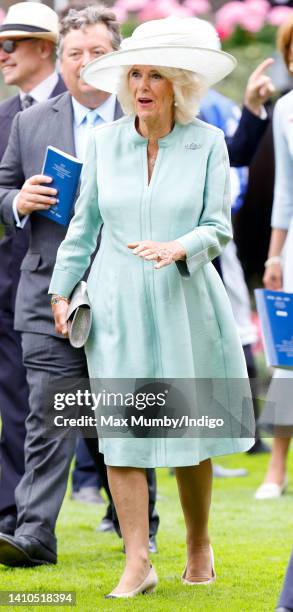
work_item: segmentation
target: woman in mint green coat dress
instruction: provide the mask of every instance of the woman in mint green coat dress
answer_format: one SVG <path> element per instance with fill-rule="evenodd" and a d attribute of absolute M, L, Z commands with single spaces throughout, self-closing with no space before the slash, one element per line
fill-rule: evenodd
<path fill-rule="evenodd" d="M 173 18 L 142 24 L 124 44 L 122 50 L 92 62 L 82 75 L 87 82 L 101 89 L 117 93 L 126 116 L 118 121 L 95 129 L 90 140 L 80 194 L 66 238 L 60 246 L 50 288 L 54 296 L 54 312 L 57 331 L 66 335 L 67 299 L 89 265 L 99 231 L 103 225 L 101 247 L 92 265 L 88 281 L 88 293 L 92 308 L 93 320 L 90 335 L 85 347 L 90 377 L 101 379 L 220 379 L 247 379 L 245 362 L 228 299 L 221 280 L 211 262 L 231 238 L 229 179 L 229 165 L 223 132 L 194 118 L 203 83 L 214 83 L 234 68 L 234 58 L 220 51 L 216 31 L 202 20 Z M 111 592 L 111 597 L 128 597 L 153 589 L 158 578 L 148 559 L 148 496 L 144 467 L 174 466 L 187 529 L 187 564 L 181 580 L 186 584 L 206 584 L 215 580 L 213 557 L 208 538 L 208 520 L 211 492 L 211 456 L 248 450 L 254 441 L 249 438 L 229 437 L 129 438 L 121 433 L 121 437 L 100 439 L 100 444 L 108 470 L 109 483 L 117 511 L 126 550 L 126 567 L 118 586 Z M 233 413 L 235 396 L 226 407 L 230 421 L 238 417 Z"/>

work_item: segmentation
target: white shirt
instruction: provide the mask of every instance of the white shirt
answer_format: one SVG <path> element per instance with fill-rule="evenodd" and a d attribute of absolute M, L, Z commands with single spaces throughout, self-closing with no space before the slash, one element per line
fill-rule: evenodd
<path fill-rule="evenodd" d="M 19 94 L 22 101 L 26 95 L 30 95 L 37 103 L 45 101 L 49 98 L 56 86 L 58 82 L 58 75 L 56 71 L 55 71 L 49 75 L 49 76 L 30 91 L 28 92 L 24 92 L 20 90 Z"/>
<path fill-rule="evenodd" d="M 89 108 L 79 103 L 76 99 L 72 97 L 74 122 L 73 126 L 76 155 L 81 161 L 84 161 L 87 142 L 91 128 L 86 121 L 86 117 L 90 110 Z M 98 115 L 95 125 L 96 126 L 100 124 L 111 122 L 114 120 L 116 100 L 115 95 L 110 95 L 100 106 L 95 109 Z"/>
<path fill-rule="evenodd" d="M 283 291 L 293 292 L 293 268 L 292 264 L 293 258 L 293 193 L 292 189 L 293 163 L 293 91 L 290 92 L 279 99 L 275 106 L 273 117 L 273 127 L 275 158 L 275 178 L 274 199 L 272 213 L 272 228 L 287 230 L 287 234 L 283 252 L 284 257 L 283 262 Z"/>
<path fill-rule="evenodd" d="M 250 299 L 241 264 L 237 256 L 237 251 L 235 243 L 232 239 L 221 253 L 221 266 L 225 288 L 230 299 L 232 309 L 237 326 L 241 341 L 243 346 L 255 343 L 257 340 L 257 333 L 251 317 Z"/>

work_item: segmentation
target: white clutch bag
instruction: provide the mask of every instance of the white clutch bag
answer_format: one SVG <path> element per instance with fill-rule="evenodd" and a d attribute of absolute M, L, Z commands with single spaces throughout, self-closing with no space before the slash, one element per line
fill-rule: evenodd
<path fill-rule="evenodd" d="M 86 342 L 90 332 L 92 321 L 92 311 L 87 292 L 87 285 L 85 281 L 80 281 L 76 286 L 72 293 L 67 314 L 68 332 L 70 344 L 76 348 L 81 348 Z"/>

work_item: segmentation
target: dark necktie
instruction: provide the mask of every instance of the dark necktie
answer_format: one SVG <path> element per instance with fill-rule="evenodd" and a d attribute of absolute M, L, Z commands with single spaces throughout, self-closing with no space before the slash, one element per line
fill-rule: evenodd
<path fill-rule="evenodd" d="M 28 108 L 33 105 L 35 101 L 33 97 L 30 95 L 28 94 L 27 93 L 21 101 L 21 106 L 22 110 L 24 110 Z"/>

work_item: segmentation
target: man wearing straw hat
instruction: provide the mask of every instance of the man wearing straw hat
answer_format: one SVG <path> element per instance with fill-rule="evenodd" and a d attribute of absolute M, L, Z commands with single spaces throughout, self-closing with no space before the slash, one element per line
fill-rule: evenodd
<path fill-rule="evenodd" d="M 25 428 L 24 424 L 28 411 L 28 390 L 26 381 L 25 370 L 22 364 L 22 354 L 19 333 L 13 330 L 14 305 L 16 290 L 18 285 L 20 264 L 28 248 L 29 224 L 21 231 L 7 232 L 0 244 L 0 400 L 2 423 L 0 450 L 1 457 L 0 492 L 0 531 L 13 533 L 16 521 L 16 510 L 14 492 L 24 470 L 24 448 Z M 0 27 L 0 66 L 5 84 L 19 87 L 19 93 L 0 104 L 0 160 L 6 148 L 13 119 L 18 112 L 32 105 L 57 95 L 65 91 L 64 83 L 55 70 L 55 58 L 58 35 L 58 15 L 46 5 L 35 2 L 23 2 L 11 6 L 4 21 Z"/>

